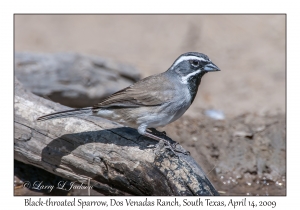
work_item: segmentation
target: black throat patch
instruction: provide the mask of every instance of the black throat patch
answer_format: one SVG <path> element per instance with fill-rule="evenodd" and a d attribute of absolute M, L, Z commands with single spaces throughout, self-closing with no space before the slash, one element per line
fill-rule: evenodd
<path fill-rule="evenodd" d="M 198 74 L 194 75 L 189 78 L 188 79 L 187 83 L 189 91 L 190 91 L 191 99 L 191 104 L 192 104 L 196 96 L 198 89 L 199 86 L 201 81 L 202 76 L 207 72 L 203 71 Z"/>

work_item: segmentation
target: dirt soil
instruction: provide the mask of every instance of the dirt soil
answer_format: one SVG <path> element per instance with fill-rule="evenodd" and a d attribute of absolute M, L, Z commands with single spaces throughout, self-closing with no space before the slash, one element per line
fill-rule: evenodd
<path fill-rule="evenodd" d="M 197 119 L 187 116 L 183 117 L 182 121 L 176 121 L 164 129 L 171 138 L 183 145 L 186 150 L 190 151 L 193 156 L 204 170 L 214 185 L 221 195 L 285 195 L 286 191 L 285 187 L 286 165 L 286 122 L 285 115 L 281 114 L 277 115 L 266 115 L 244 114 L 228 120 L 214 120 L 204 116 Z"/>
<path fill-rule="evenodd" d="M 177 121 L 163 128 L 169 136 L 186 148 L 203 168 L 221 195 L 285 195 L 286 155 L 285 87 L 286 73 L 285 69 L 286 29 L 285 15 L 15 15 L 15 52 L 75 52 L 96 55 L 131 64 L 139 70 L 143 77 L 162 72 L 168 69 L 176 58 L 181 54 L 190 51 L 195 51 L 207 54 L 216 65 L 220 68 L 221 72 L 208 74 L 204 76 L 194 103 L 184 116 Z M 225 120 L 215 120 L 208 117 L 204 114 L 207 109 L 219 110 L 225 115 Z"/>

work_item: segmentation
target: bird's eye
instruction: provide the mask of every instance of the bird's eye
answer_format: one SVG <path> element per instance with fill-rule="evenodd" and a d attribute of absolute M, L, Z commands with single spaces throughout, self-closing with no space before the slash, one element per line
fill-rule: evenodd
<path fill-rule="evenodd" d="M 198 67 L 199 67 L 200 63 L 198 60 L 192 60 L 189 62 L 193 65 L 191 66 Z"/>

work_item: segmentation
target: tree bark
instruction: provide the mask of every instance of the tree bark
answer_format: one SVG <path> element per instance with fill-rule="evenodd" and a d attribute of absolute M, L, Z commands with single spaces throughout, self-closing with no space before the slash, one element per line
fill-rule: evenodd
<path fill-rule="evenodd" d="M 90 181 L 90 187 L 106 195 L 219 195 L 200 167 L 191 156 L 179 153 L 175 155 L 168 149 L 164 148 L 158 149 L 152 148 L 157 142 L 144 136 L 140 136 L 136 130 L 122 126 L 116 123 L 95 116 L 63 118 L 39 122 L 35 121 L 39 116 L 69 108 L 37 96 L 23 88 L 22 84 L 16 78 L 15 83 L 14 149 L 15 159 L 27 164 L 33 165 L 55 174 L 73 181 L 77 181 L 86 184 Z"/>

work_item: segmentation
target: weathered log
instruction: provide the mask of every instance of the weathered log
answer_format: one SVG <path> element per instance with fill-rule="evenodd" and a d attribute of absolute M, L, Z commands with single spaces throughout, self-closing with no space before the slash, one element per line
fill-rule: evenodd
<path fill-rule="evenodd" d="M 36 121 L 37 117 L 53 112 L 68 109 L 66 107 L 35 95 L 23 88 L 22 84 L 16 78 L 15 85 L 14 149 L 15 159 L 27 164 L 33 165 L 42 168 L 47 171 L 68 179 L 86 184 L 90 181 L 90 185 L 96 190 L 106 195 L 219 195 L 200 167 L 191 156 L 178 153 L 176 155 L 167 148 L 157 149 L 149 147 L 158 144 L 154 140 L 139 135 L 135 129 L 127 128 L 113 122 L 100 118 L 92 116 L 64 118 L 40 122 Z"/>
<path fill-rule="evenodd" d="M 132 66 L 96 56 L 78 54 L 74 53 L 56 53 L 52 54 L 32 53 L 15 53 L 15 72 L 16 76 L 26 89 L 28 89 L 35 94 L 44 97 L 49 98 L 53 101 L 58 102 L 64 105 L 74 107 L 85 107 L 97 103 L 102 99 L 130 85 L 134 82 L 140 79 L 140 73 Z"/>

